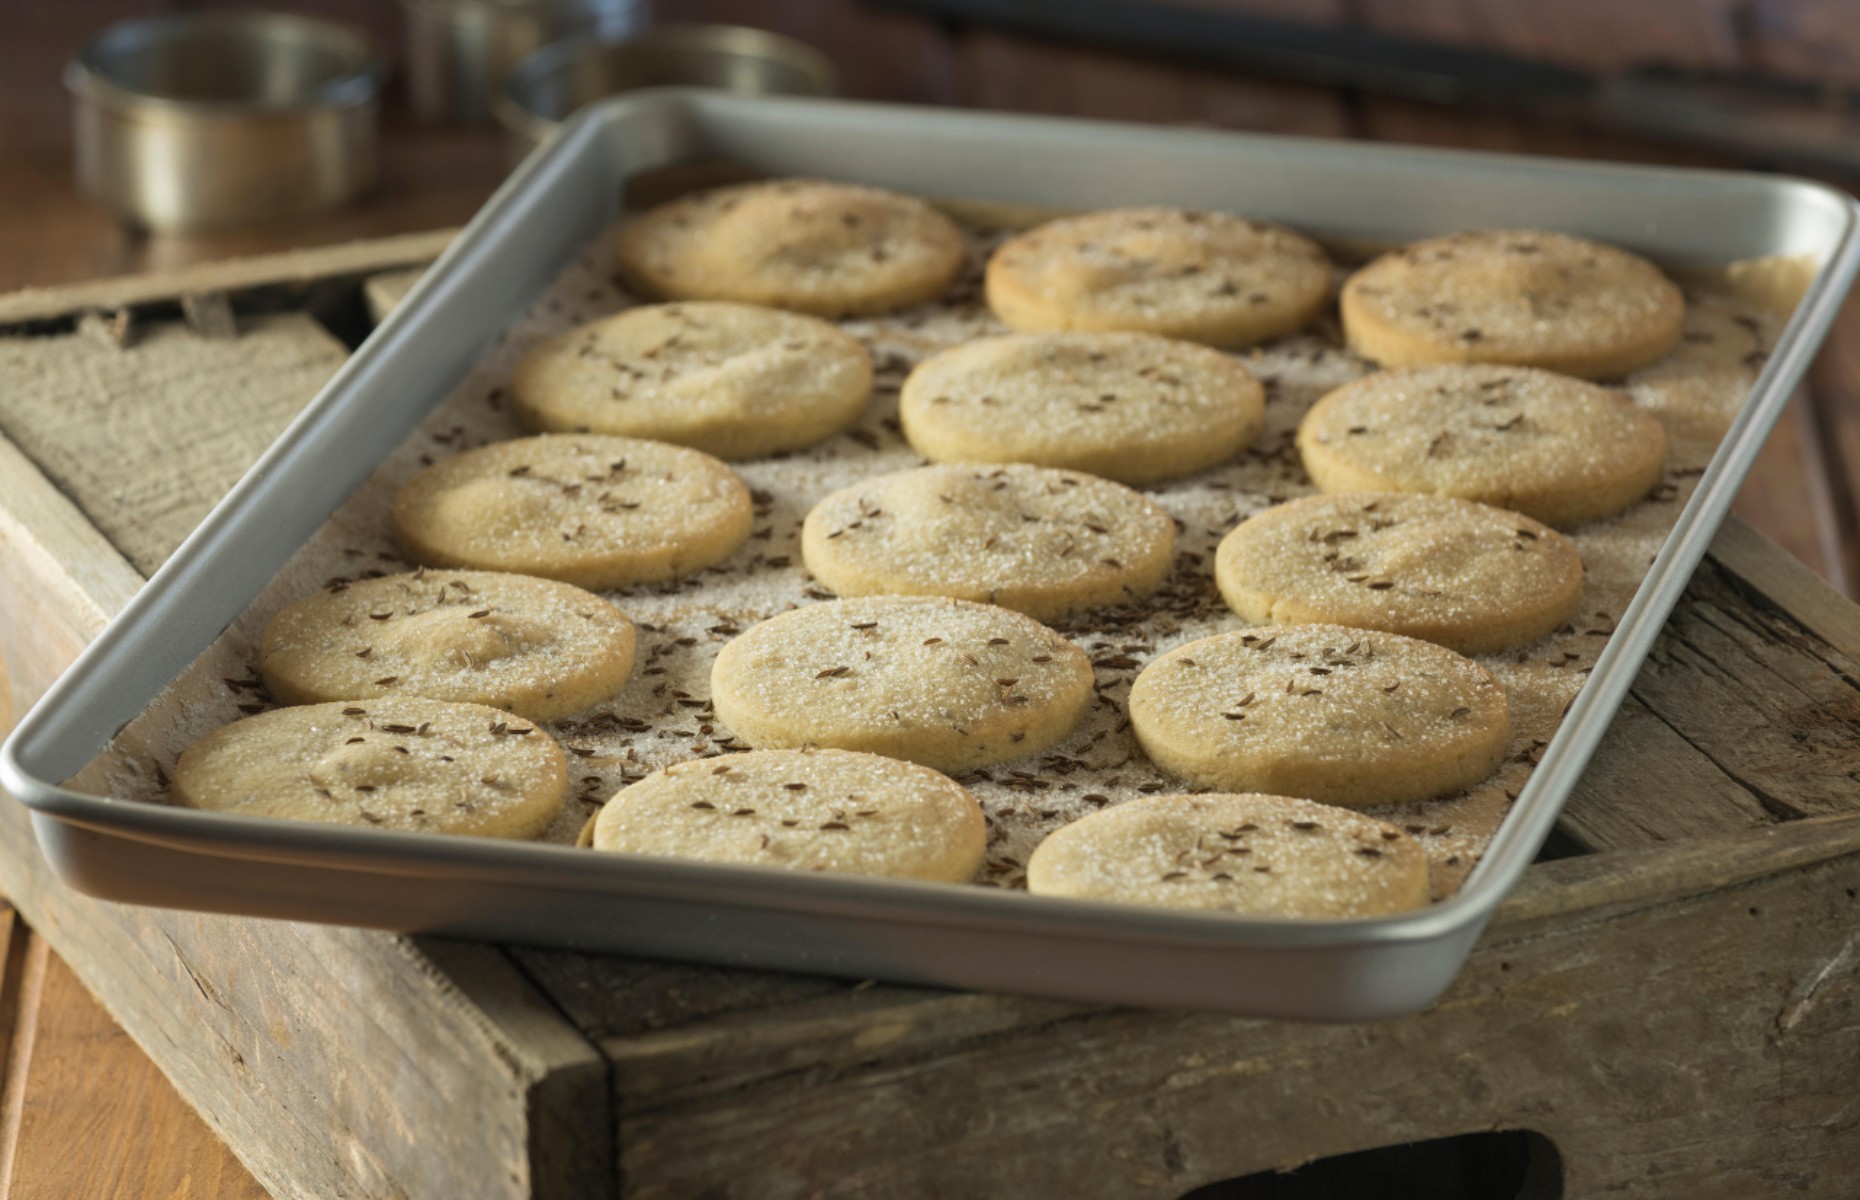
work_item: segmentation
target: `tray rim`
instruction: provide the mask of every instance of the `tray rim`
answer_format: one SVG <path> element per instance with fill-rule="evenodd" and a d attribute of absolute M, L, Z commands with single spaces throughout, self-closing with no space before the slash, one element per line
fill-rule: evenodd
<path fill-rule="evenodd" d="M 278 822 L 86 795 L 41 778 L 33 768 L 36 752 L 83 708 L 77 688 L 146 622 L 154 600 L 175 575 L 212 560 L 214 536 L 277 465 L 277 457 L 319 414 L 340 404 L 365 343 L 163 568 L 20 722 L 0 751 L 0 782 L 42 821 L 200 854 L 405 875 L 537 885 L 532 871 L 545 864 L 576 888 L 612 894 L 690 890 L 708 904 L 750 903 L 749 895 L 777 886 L 798 910 L 899 909 L 884 919 L 962 925 L 978 919 L 1053 936 L 1129 938 L 1151 943 L 1181 940 L 1205 948 L 1272 947 L 1276 950 L 1418 943 L 1453 938 L 1483 924 L 1526 869 L 1730 505 L 1734 491 L 1831 322 L 1860 261 L 1860 202 L 1819 181 L 1738 172 L 1640 166 L 1279 135 L 1149 129 L 1133 123 L 993 113 L 940 113 L 900 106 L 821 100 L 751 101 L 688 89 L 660 89 L 607 101 L 582 112 L 509 178 L 404 302 L 368 339 L 377 354 L 420 313 L 427 298 L 529 191 L 544 189 L 555 170 L 621 119 L 701 116 L 738 109 L 826 111 L 848 120 L 981 122 L 1088 138 L 1094 130 L 1143 131 L 1200 146 L 1297 154 L 1318 152 L 1555 177 L 1577 175 L 1806 192 L 1838 210 L 1840 229 L 1724 439 L 1543 756 L 1476 868 L 1454 896 L 1423 909 L 1381 918 L 1312 920 L 1209 913 L 1002 893 L 997 889 L 908 883 L 632 856 L 591 856 L 569 847 Z M 525 298 L 509 307 L 506 323 L 520 314 Z M 115 734 L 96 737 L 97 754 Z"/>

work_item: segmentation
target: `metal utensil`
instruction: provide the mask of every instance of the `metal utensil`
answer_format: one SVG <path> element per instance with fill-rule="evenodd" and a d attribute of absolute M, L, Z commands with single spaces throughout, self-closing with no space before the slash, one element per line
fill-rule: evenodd
<path fill-rule="evenodd" d="M 490 119 L 493 103 L 511 69 L 542 45 L 584 33 L 617 39 L 646 24 L 644 0 L 401 0 L 407 31 L 407 79 L 410 102 L 416 116 L 429 121 L 481 122 Z"/>
<path fill-rule="evenodd" d="M 673 25 L 619 41 L 588 37 L 563 41 L 535 52 L 511 73 L 494 107 L 498 119 L 512 134 L 517 150 L 524 154 L 552 134 L 569 115 L 589 103 L 614 94 L 645 87 L 688 85 L 746 94 L 833 95 L 837 89 L 837 73 L 827 57 L 806 43 L 758 29 L 725 25 Z"/>
<path fill-rule="evenodd" d="M 65 78 L 76 107 L 76 173 L 82 189 L 133 223 L 165 233 L 293 218 L 342 204 L 375 184 L 377 97 L 385 71 L 370 40 L 358 29 L 322 20 L 269 12 L 208 12 L 166 15 L 114 24 L 70 61 Z"/>

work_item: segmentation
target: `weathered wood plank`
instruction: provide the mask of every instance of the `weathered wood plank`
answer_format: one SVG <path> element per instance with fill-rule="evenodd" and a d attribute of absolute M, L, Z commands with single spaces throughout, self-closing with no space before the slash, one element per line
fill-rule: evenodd
<path fill-rule="evenodd" d="M 1673 841 L 1732 836 L 1774 823 L 1776 819 L 1747 788 L 1685 740 L 1662 716 L 1631 695 L 1615 718 L 1559 818 L 1558 828 L 1580 848 L 1590 851 L 1631 848 Z"/>
<path fill-rule="evenodd" d="M 139 304 L 176 299 L 187 293 L 230 292 L 278 284 L 302 283 L 344 276 L 363 276 L 401 266 L 421 265 L 437 258 L 458 232 L 448 228 L 334 245 L 211 262 L 163 272 L 127 275 L 52 288 L 28 288 L 0 296 L 0 326 L 64 317 L 87 310 L 110 311 Z"/>
<path fill-rule="evenodd" d="M 284 1194 L 403 1195 L 411 1181 L 430 1182 L 446 1194 L 496 1196 L 600 1196 L 613 1189 L 604 1063 L 596 1050 L 496 950 L 452 959 L 447 973 L 407 940 L 383 934 L 106 905 L 75 895 L 54 880 L 35 850 L 23 808 L 0 799 L 0 886 L 84 977 L 100 982 L 113 1013 L 217 1129 L 245 1152 L 255 1175 Z M 7 502 L 0 514 L 0 606 L 33 622 L 0 624 L 14 700 L 22 710 L 142 582 L 122 556 L 21 452 L 0 437 L 0 463 L 26 467 L 0 475 Z M 216 483 L 222 491 L 245 463 L 228 463 Z"/>
<path fill-rule="evenodd" d="M 191 1200 L 267 1200 L 267 1194 L 224 1145 L 201 1125 L 153 1064 L 112 1020 L 65 964 L 39 941 L 32 952 L 39 959 L 29 1055 L 21 1063 L 19 1124 L 5 1189 L 9 1200 L 67 1200 L 71 1197 L 187 1197 Z"/>
<path fill-rule="evenodd" d="M 364 297 L 371 319 L 378 324 L 403 300 L 424 273 L 425 267 L 412 267 L 372 276 L 364 283 Z"/>
<path fill-rule="evenodd" d="M 144 582 L 120 553 L 17 447 L 0 435 L 0 610 L 8 619 L 0 622 L 0 678 L 7 686 L 6 710 L 11 716 L 0 728 L 7 728 L 100 631 L 110 615 L 126 604 Z"/>
<path fill-rule="evenodd" d="M 1681 737 L 1758 798 L 1771 813 L 1783 819 L 1853 811 L 1860 806 L 1860 716 L 1860 662 L 1818 640 L 1785 613 L 1748 603 L 1735 577 L 1709 558 L 1695 577 L 1686 603 L 1677 609 L 1637 679 L 1633 693 Z"/>
<path fill-rule="evenodd" d="M 448 973 L 408 940 L 376 932 L 140 908 L 96 902 L 64 889 L 34 851 L 20 805 L 0 805 L 0 838 L 29 852 L 0 854 L 0 886 L 80 975 L 102 982 L 109 1010 L 216 1131 L 239 1149 L 256 1178 L 282 1195 L 406 1196 L 430 1186 L 432 1195 L 597 1197 L 611 1192 L 603 1086 L 606 1066 L 596 1051 L 495 950 Z"/>
<path fill-rule="evenodd" d="M 1744 596 L 1764 598 L 1772 610 L 1783 613 L 1809 633 L 1849 658 L 1860 659 L 1860 605 L 1836 593 L 1813 571 L 1792 556 L 1778 552 L 1778 545 L 1750 525 L 1735 519 L 1726 522 L 1713 542 L 1712 557 L 1735 578 Z"/>
<path fill-rule="evenodd" d="M 347 357 L 343 346 L 306 315 L 288 314 L 249 320 L 239 336 L 203 336 L 183 324 L 167 324 L 145 329 L 125 350 L 105 351 L 84 334 L 0 339 L 0 430 L 57 481 L 95 526 L 144 574 L 152 573 Z"/>
<path fill-rule="evenodd" d="M 844 1024 L 831 1000 L 608 1043 L 622 1094 L 621 1162 L 634 1196 L 686 1196 L 724 1178 L 734 1199 L 848 1190 L 891 1195 L 1173 1197 L 1198 1184 L 1374 1146 L 1485 1128 L 1534 1128 L 1562 1149 L 1571 1200 L 1621 1191 L 1727 1200 L 1767 1194 L 1778 1171 L 1804 1196 L 1843 1197 L 1860 1162 L 1860 1139 L 1828 1137 L 1827 1124 L 1851 1129 L 1860 1086 L 1850 1070 L 1860 1019 L 1854 922 L 1860 911 L 1860 821 L 1779 826 L 1743 841 L 1689 844 L 1548 864 L 1497 921 L 1454 989 L 1429 1013 L 1374 1025 L 1308 1026 L 1199 1015 L 1074 1008 L 998 997 L 920 995 L 876 1000 L 881 1021 Z"/>

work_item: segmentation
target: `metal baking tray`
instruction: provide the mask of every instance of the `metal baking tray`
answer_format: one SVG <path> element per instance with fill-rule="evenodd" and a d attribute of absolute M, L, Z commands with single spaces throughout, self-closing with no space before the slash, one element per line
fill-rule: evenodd
<path fill-rule="evenodd" d="M 23 721 L 0 753 L 0 783 L 31 807 L 38 843 L 63 880 L 90 895 L 136 903 L 1122 1003 L 1338 1021 L 1384 1017 L 1424 1008 L 1449 984 L 1493 911 L 1533 859 L 1830 322 L 1860 260 L 1854 200 L 1817 183 L 1771 176 L 1638 167 L 1054 119 L 661 90 L 589 108 L 525 163 L 345 367 Z M 990 890 L 587 853 L 571 848 L 269 821 L 85 795 L 63 787 L 244 611 L 290 557 L 618 211 L 627 179 L 649 168 L 721 157 L 773 174 L 837 177 L 911 192 L 1075 209 L 1157 202 L 1242 211 L 1323 235 L 1388 242 L 1486 226 L 1556 228 L 1626 245 L 1670 265 L 1805 255 L 1816 273 L 1754 388 L 1509 816 L 1459 894 L 1422 911 L 1372 920 L 1292 921 L 1063 900 Z"/>

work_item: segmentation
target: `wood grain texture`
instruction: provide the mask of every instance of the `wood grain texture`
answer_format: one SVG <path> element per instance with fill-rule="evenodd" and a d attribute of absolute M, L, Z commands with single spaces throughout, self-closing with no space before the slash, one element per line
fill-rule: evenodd
<path fill-rule="evenodd" d="M 613 1180 L 606 1157 L 605 1064 L 591 1045 L 498 953 L 450 957 L 447 970 L 408 939 L 375 932 L 139 908 L 93 901 L 63 888 L 37 853 L 0 856 L 0 886 L 81 976 L 107 982 L 109 1010 L 221 1136 L 239 1147 L 252 1174 L 280 1195 L 529 1197 L 600 1196 Z M 10 801 L 0 807 L 0 836 L 13 846 L 30 837 L 22 808 Z"/>
<path fill-rule="evenodd" d="M 22 1055 L 18 1122 L 8 1178 L 7 1200 L 67 1200 L 79 1196 L 109 1200 L 154 1197 L 194 1200 L 263 1200 L 267 1195 L 218 1139 L 200 1136 L 198 1119 L 179 1099 L 158 1069 L 90 994 L 69 967 L 40 940 L 33 945 L 35 993 L 30 997 L 34 1018 L 25 1033 L 30 1053 Z M 190 1153 L 172 1153 L 178 1142 Z"/>
<path fill-rule="evenodd" d="M 325 247 L 297 248 L 230 260 L 205 262 L 159 273 L 125 275 L 54 287 L 29 287 L 0 296 L 0 327 L 64 316 L 87 310 L 108 311 L 192 293 L 232 292 L 259 287 L 365 275 L 401 266 L 425 264 L 438 256 L 456 235 L 456 228 L 440 228 Z"/>
<path fill-rule="evenodd" d="M 1379 1145 L 1485 1128 L 1530 1128 L 1548 1134 L 1563 1152 L 1570 1198 L 1618 1193 L 1746 1200 L 1785 1179 L 1797 1195 L 1841 1197 L 1860 1164 L 1860 1139 L 1828 1136 L 1854 1125 L 1850 1046 L 1860 1027 L 1853 890 L 1860 881 L 1860 822 L 1785 825 L 1744 841 L 1695 843 L 1544 865 L 1499 916 L 1456 985 L 1429 1013 L 1373 1025 L 1315 1026 L 1057 1005 L 1023 999 L 875 990 L 855 1003 L 839 997 L 607 1043 L 619 1077 L 633 1084 L 620 1118 L 621 1159 L 633 1196 L 687 1196 L 722 1178 L 735 1198 L 824 1194 L 838 1188 L 874 1195 L 1169 1197 L 1211 1181 Z M 1631 897 L 1612 881 L 1633 879 Z"/>

